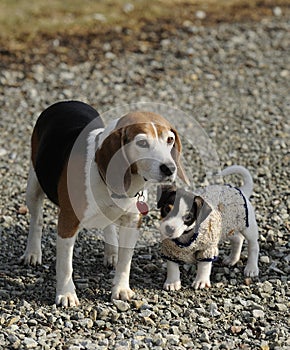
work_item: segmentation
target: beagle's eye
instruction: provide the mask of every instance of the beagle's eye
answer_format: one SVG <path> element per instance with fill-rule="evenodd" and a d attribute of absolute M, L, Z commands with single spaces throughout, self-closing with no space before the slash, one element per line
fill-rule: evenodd
<path fill-rule="evenodd" d="M 149 148 L 149 144 L 147 140 L 145 139 L 141 139 L 137 141 L 136 140 L 136 145 L 140 147 L 141 148 Z"/>
<path fill-rule="evenodd" d="M 194 218 L 193 213 L 189 212 L 182 217 L 182 218 L 185 224 L 188 225 L 189 225 L 193 222 Z"/>
<path fill-rule="evenodd" d="M 168 145 L 172 145 L 173 144 L 175 140 L 174 141 L 174 137 L 170 136 L 167 138 L 167 143 Z"/>

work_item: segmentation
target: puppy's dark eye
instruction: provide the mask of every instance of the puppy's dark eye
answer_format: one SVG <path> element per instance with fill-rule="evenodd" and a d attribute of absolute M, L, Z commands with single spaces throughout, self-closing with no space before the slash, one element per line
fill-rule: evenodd
<path fill-rule="evenodd" d="M 167 214 L 172 210 L 173 206 L 174 205 L 168 204 L 164 207 L 164 212 Z"/>
<path fill-rule="evenodd" d="M 143 139 L 139 140 L 135 143 L 140 147 L 143 148 L 149 148 L 149 144 L 147 140 Z"/>
<path fill-rule="evenodd" d="M 172 145 L 174 142 L 174 137 L 168 137 L 167 139 L 167 143 L 168 145 Z"/>
<path fill-rule="evenodd" d="M 194 219 L 193 213 L 189 212 L 190 213 L 185 214 L 182 218 L 184 222 L 184 224 L 188 225 L 192 224 L 192 223 Z"/>
<path fill-rule="evenodd" d="M 173 208 L 173 205 L 171 204 L 166 204 L 166 205 L 162 207 L 161 212 L 161 217 L 164 218 L 170 213 Z"/>

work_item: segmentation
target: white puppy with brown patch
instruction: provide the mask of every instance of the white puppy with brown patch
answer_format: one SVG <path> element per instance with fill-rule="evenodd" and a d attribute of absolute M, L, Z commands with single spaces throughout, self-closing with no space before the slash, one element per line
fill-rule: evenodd
<path fill-rule="evenodd" d="M 22 259 L 26 264 L 41 264 L 42 205 L 44 194 L 59 207 L 56 266 L 56 303 L 65 306 L 74 306 L 79 304 L 72 277 L 72 265 L 73 249 L 77 233 L 83 227 L 104 229 L 105 241 L 105 264 L 117 265 L 112 291 L 112 298 L 126 300 L 131 298 L 134 294 L 129 285 L 129 278 L 132 255 L 138 235 L 138 224 L 141 216 L 136 207 L 138 200 L 138 192 L 143 190 L 146 182 L 172 182 L 177 174 L 183 181 L 188 182 L 180 162 L 181 143 L 178 134 L 168 121 L 161 116 L 150 112 L 132 112 L 112 122 L 105 128 L 97 111 L 87 104 L 77 101 L 58 102 L 49 107 L 39 116 L 32 134 L 32 163 L 28 179 L 27 194 L 27 203 L 31 217 L 27 246 Z M 115 225 L 121 227 L 117 236 Z"/>
<path fill-rule="evenodd" d="M 194 289 L 211 287 L 210 278 L 212 263 L 218 256 L 218 243 L 224 239 L 230 239 L 232 249 L 230 255 L 224 259 L 224 264 L 233 265 L 239 261 L 243 242 L 245 237 L 248 243 L 248 261 L 244 271 L 245 275 L 250 277 L 257 276 L 259 272 L 258 263 L 259 246 L 258 241 L 258 230 L 254 210 L 249 201 L 253 188 L 252 178 L 248 170 L 243 167 L 235 165 L 224 169 L 221 173 L 222 176 L 233 174 L 241 174 L 244 179 L 244 185 L 240 188 L 235 188 L 229 185 L 213 185 L 191 192 L 181 189 L 177 189 L 173 186 L 159 186 L 158 197 L 158 207 L 161 211 L 162 222 L 159 227 L 163 237 L 162 246 L 162 254 L 167 260 L 167 278 L 164 285 L 165 290 L 177 290 L 181 288 L 179 265 L 180 262 L 190 263 L 197 262 L 197 274 L 193 284 Z"/>

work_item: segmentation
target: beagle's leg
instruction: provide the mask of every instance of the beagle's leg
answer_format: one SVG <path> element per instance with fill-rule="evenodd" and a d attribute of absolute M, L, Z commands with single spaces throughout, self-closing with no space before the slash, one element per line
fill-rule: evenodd
<path fill-rule="evenodd" d="M 57 236 L 57 245 L 56 268 L 56 278 L 57 282 L 56 287 L 56 298 L 55 303 L 65 307 L 72 306 L 70 307 L 79 305 L 79 301 L 77 295 L 75 291 L 75 286 L 73 282 L 72 275 L 73 270 L 72 265 L 73 251 L 74 245 L 76 238 L 75 234 L 72 238 L 62 238 L 59 236 Z"/>
<path fill-rule="evenodd" d="M 258 228 L 255 217 L 253 208 L 250 204 L 248 207 L 249 211 L 249 227 L 246 228 L 243 232 L 244 235 L 248 243 L 248 260 L 245 268 L 244 271 L 245 276 L 252 277 L 257 276 L 259 275 L 258 260 L 259 253 L 258 232 Z"/>
<path fill-rule="evenodd" d="M 104 248 L 104 264 L 105 266 L 109 266 L 116 267 L 118 258 L 118 234 L 117 234 L 115 225 L 111 225 L 107 226 L 104 230 L 104 239 L 105 243 Z"/>
<path fill-rule="evenodd" d="M 167 277 L 165 282 L 163 286 L 164 289 L 170 291 L 176 291 L 180 289 L 181 287 L 180 273 L 179 266 L 177 263 L 167 260 Z"/>
<path fill-rule="evenodd" d="M 191 286 L 195 288 L 196 289 L 202 289 L 207 287 L 211 287 L 210 277 L 212 265 L 212 262 L 204 261 L 199 261 L 197 267 L 197 274 L 195 279 Z"/>
<path fill-rule="evenodd" d="M 121 225 L 119 235 L 119 241 L 118 258 L 115 275 L 113 282 L 112 293 L 112 299 L 116 299 L 129 300 L 133 297 L 134 293 L 130 288 L 129 282 L 131 263 L 135 245 L 139 236 L 138 223 L 139 219 L 139 215 L 127 215 L 120 220 Z"/>
<path fill-rule="evenodd" d="M 43 221 L 42 212 L 42 205 L 44 197 L 44 193 L 38 181 L 36 174 L 32 165 L 31 164 L 28 179 L 26 195 L 26 200 L 29 211 L 31 216 L 29 230 L 28 238 L 25 253 L 21 256 L 20 260 L 24 262 L 24 264 L 29 264 L 34 265 L 43 263 L 42 262 L 41 241 Z"/>
<path fill-rule="evenodd" d="M 231 266 L 235 265 L 240 259 L 241 249 L 242 251 L 242 246 L 244 241 L 244 237 L 240 232 L 236 232 L 235 234 L 229 237 L 231 246 L 231 250 L 230 255 L 224 258 L 223 260 L 223 264 Z"/>
<path fill-rule="evenodd" d="M 78 219 L 74 216 L 70 210 L 60 210 L 58 221 L 58 233 L 56 245 L 56 292 L 56 304 L 59 305 L 59 304 L 65 307 L 71 306 L 75 306 L 79 305 L 79 301 L 77 295 L 75 291 L 75 286 L 73 282 L 72 275 L 73 271 L 72 264 L 74 244 L 77 236 L 78 227 L 79 223 Z"/>

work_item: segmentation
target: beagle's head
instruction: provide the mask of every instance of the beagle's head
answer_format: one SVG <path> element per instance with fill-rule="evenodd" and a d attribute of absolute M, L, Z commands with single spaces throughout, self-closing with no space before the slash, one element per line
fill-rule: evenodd
<path fill-rule="evenodd" d="M 163 237 L 172 239 L 177 238 L 193 229 L 198 220 L 203 220 L 209 213 L 210 209 L 201 197 L 195 195 L 191 192 L 180 189 L 176 189 L 175 186 L 159 186 L 157 195 L 158 197 L 158 202 L 157 206 L 160 210 L 162 221 L 160 225 L 160 231 Z"/>
<path fill-rule="evenodd" d="M 180 161 L 181 145 L 180 139 L 177 132 L 165 118 L 153 112 L 137 112 L 132 112 L 119 119 L 114 129 L 103 141 L 96 153 L 96 161 L 102 177 L 113 192 L 121 195 L 125 194 L 132 184 L 133 178 L 138 179 L 138 183 L 143 185 L 147 181 L 159 183 L 173 182 L 177 174 L 184 182 L 189 183 Z"/>

